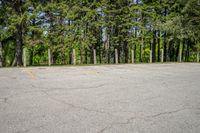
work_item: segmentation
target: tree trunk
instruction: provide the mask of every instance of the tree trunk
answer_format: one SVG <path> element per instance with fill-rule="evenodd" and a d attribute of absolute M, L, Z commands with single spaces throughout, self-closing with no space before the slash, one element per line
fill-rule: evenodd
<path fill-rule="evenodd" d="M 131 49 L 131 63 L 132 63 L 136 62 L 134 60 L 134 51 L 135 50 Z"/>
<path fill-rule="evenodd" d="M 137 57 L 137 45 L 134 45 L 134 60 L 136 63 L 137 59 L 136 61 Z"/>
<path fill-rule="evenodd" d="M 121 53 L 119 48 L 117 49 L 118 53 L 118 63 L 121 63 L 122 62 L 120 56 L 121 58 Z"/>
<path fill-rule="evenodd" d="M 166 37 L 166 33 L 164 33 L 164 42 L 163 46 L 164 54 L 164 62 L 168 61 L 167 60 L 167 46 Z M 164 10 L 164 15 L 166 18 L 167 14 L 167 7 L 165 5 Z"/>
<path fill-rule="evenodd" d="M 88 60 L 87 55 L 88 57 L 87 53 L 87 49 L 85 49 L 85 64 L 89 63 L 88 62 Z"/>
<path fill-rule="evenodd" d="M 96 53 L 96 49 L 93 49 L 93 63 L 96 64 L 97 64 Z"/>
<path fill-rule="evenodd" d="M 180 41 L 179 39 L 177 43 L 179 44 L 177 44 L 176 55 L 175 57 L 176 61 L 179 61 L 180 59 L 179 60 L 180 56 L 179 58 L 180 53 L 179 55 L 180 51 Z"/>
<path fill-rule="evenodd" d="M 125 40 L 124 47 L 125 60 L 125 63 L 128 63 L 128 44 Z"/>
<path fill-rule="evenodd" d="M 82 48 L 80 48 L 80 64 L 84 63 L 83 62 L 83 57 Z"/>
<path fill-rule="evenodd" d="M 70 50 L 69 49 L 68 58 L 69 56 L 68 60 L 68 64 L 72 64 L 72 51 Z"/>
<path fill-rule="evenodd" d="M 3 53 L 2 42 L 0 40 L 0 67 L 4 66 L 3 65 Z"/>
<path fill-rule="evenodd" d="M 170 42 L 169 43 L 169 47 L 168 52 L 170 60 L 171 61 L 175 61 L 174 59 L 175 55 L 174 57 L 175 53 L 174 44 L 173 43 L 175 42 L 172 41 Z"/>
<path fill-rule="evenodd" d="M 90 51 L 90 64 L 93 64 L 94 62 L 93 58 L 94 58 L 93 52 L 94 48 L 95 50 L 94 45 L 92 45 Z"/>
<path fill-rule="evenodd" d="M 182 61 L 185 61 L 185 57 L 184 53 L 185 49 L 185 40 L 184 38 L 183 42 L 182 55 Z"/>
<path fill-rule="evenodd" d="M 23 42 L 22 37 L 22 25 L 17 25 L 16 28 L 17 28 L 16 39 L 16 48 L 15 52 L 16 60 L 16 65 L 18 66 L 22 66 L 22 46 Z"/>
<path fill-rule="evenodd" d="M 16 41 L 15 55 L 16 63 L 17 66 L 21 66 L 23 65 L 22 62 L 22 53 L 23 37 L 23 24 L 21 23 L 19 23 L 15 25 L 16 29 L 15 37 Z M 13 7 L 15 10 L 15 11 L 18 16 L 21 16 L 23 12 L 22 11 L 22 1 L 20 0 L 18 0 L 13 3 Z"/>
<path fill-rule="evenodd" d="M 118 49 L 115 49 L 115 64 L 118 64 Z"/>
<path fill-rule="evenodd" d="M 143 62 L 143 52 L 144 42 L 144 38 L 142 34 L 142 36 L 140 48 L 140 62 Z"/>
<path fill-rule="evenodd" d="M 99 44 L 99 53 L 98 51 L 99 58 L 99 62 L 101 65 L 102 61 L 102 57 L 101 46 Z"/>
<path fill-rule="evenodd" d="M 65 51 L 66 50 L 65 47 L 64 41 L 64 37 L 62 37 L 62 42 L 61 40 L 62 44 L 62 58 L 61 56 L 62 60 L 62 65 L 65 65 L 66 64 L 66 60 Z M 63 32 L 63 34 L 64 34 L 64 33 Z"/>
<path fill-rule="evenodd" d="M 48 65 L 51 66 L 51 50 L 52 49 L 48 48 Z"/>
<path fill-rule="evenodd" d="M 110 49 L 108 49 L 107 52 L 107 63 L 110 64 Z"/>
<path fill-rule="evenodd" d="M 157 53 L 158 59 L 157 57 L 159 63 L 160 61 L 160 32 L 158 32 L 158 41 L 157 39 L 158 43 L 158 55 Z"/>
<path fill-rule="evenodd" d="M 64 30 L 61 30 L 60 34 L 61 38 L 62 50 L 61 54 L 63 55 L 61 55 L 62 61 L 62 65 L 65 65 L 66 64 L 65 53 L 65 46 L 64 39 L 65 35 Z M 61 15 L 59 19 L 59 25 L 63 28 L 65 24 L 64 21 L 64 17 Z M 68 21 L 68 25 L 71 25 L 69 23 Z"/>
<path fill-rule="evenodd" d="M 33 64 L 33 46 L 32 45 L 30 49 L 29 53 L 30 51 L 29 60 L 29 65 L 32 66 Z"/>
<path fill-rule="evenodd" d="M 168 61 L 167 60 L 167 46 L 166 37 L 164 37 L 164 45 L 163 43 L 164 51 L 164 62 Z"/>
<path fill-rule="evenodd" d="M 34 65 L 33 64 L 33 55 L 34 57 L 33 49 L 33 45 L 32 43 L 30 50 L 29 63 L 30 66 Z M 34 42 L 36 39 L 36 34 L 34 30 L 32 32 L 32 38 Z M 34 17 L 33 20 L 32 25 L 35 26 L 36 26 L 36 20 Z M 34 10 L 36 7 L 36 5 L 34 5 Z"/>
<path fill-rule="evenodd" d="M 56 64 L 57 59 L 57 55 L 56 50 L 53 51 L 52 49 L 52 59 L 53 59 L 52 63 L 55 64 Z"/>
<path fill-rule="evenodd" d="M 75 65 L 76 65 L 76 51 L 77 50 L 73 49 L 72 54 L 72 64 Z"/>
<path fill-rule="evenodd" d="M 190 40 L 188 40 L 187 50 L 186 53 L 187 53 L 186 56 L 186 61 L 189 62 L 190 60 L 189 61 L 190 55 Z"/>
<path fill-rule="evenodd" d="M 63 45 L 62 50 L 62 63 L 64 66 L 65 62 L 65 47 Z"/>
<path fill-rule="evenodd" d="M 168 48 L 168 55 L 169 61 L 172 61 L 171 58 L 172 49 L 171 48 L 172 46 L 170 45 L 172 45 L 170 40 Z"/>
<path fill-rule="evenodd" d="M 156 31 L 154 31 L 153 36 L 152 50 L 152 62 L 156 62 Z"/>

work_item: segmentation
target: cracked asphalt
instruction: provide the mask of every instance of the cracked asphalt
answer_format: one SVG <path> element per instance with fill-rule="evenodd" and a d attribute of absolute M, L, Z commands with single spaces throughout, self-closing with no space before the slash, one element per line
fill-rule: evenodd
<path fill-rule="evenodd" d="M 65 67 L 41 67 L 19 68 L 6 68 L 0 69 L 0 133 L 200 133 L 200 64 L 192 64 L 187 63 L 179 64 L 158 64 L 116 65 L 87 66 Z"/>

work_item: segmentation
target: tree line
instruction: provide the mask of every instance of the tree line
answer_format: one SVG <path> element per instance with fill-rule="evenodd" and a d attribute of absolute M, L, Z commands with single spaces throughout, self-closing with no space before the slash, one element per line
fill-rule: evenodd
<path fill-rule="evenodd" d="M 47 64 L 48 60 L 48 49 L 51 49 L 51 59 L 53 64 L 72 64 L 73 49 L 75 48 L 77 60 L 80 64 L 86 64 L 93 63 L 93 51 L 96 50 L 97 58 L 97 63 L 102 64 L 115 62 L 115 49 L 117 49 L 118 59 L 119 63 L 127 63 L 131 62 L 131 51 L 134 51 L 134 58 L 135 62 L 149 62 L 149 55 L 152 50 L 152 62 L 160 62 L 161 49 L 163 49 L 164 62 L 173 61 L 177 61 L 181 50 L 182 60 L 187 62 L 194 61 L 200 50 L 200 0 L 111 0 L 0 0 L 0 66 L 23 66 L 22 58 L 23 54 L 23 48 L 27 48 L 28 65 L 40 65 Z"/>

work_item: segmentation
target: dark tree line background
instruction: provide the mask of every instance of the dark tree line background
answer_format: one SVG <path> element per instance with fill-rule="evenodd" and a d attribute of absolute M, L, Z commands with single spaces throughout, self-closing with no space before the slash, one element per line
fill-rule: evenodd
<path fill-rule="evenodd" d="M 131 50 L 134 50 L 135 57 L 135 62 L 149 62 L 149 54 L 152 49 L 152 62 L 160 62 L 161 50 L 164 49 L 164 61 L 177 61 L 180 49 L 182 52 L 182 60 L 187 62 L 194 61 L 200 49 L 200 0 L 47 0 L 0 0 L 0 66 L 23 66 L 22 56 L 23 48 L 27 47 L 28 65 L 45 65 L 48 61 L 48 48 L 51 49 L 52 64 L 71 64 L 72 49 L 76 50 L 77 63 L 86 64 L 93 63 L 93 49 L 97 50 L 97 63 L 114 63 L 114 49 L 118 49 L 119 63 L 127 63 L 131 62 Z"/>

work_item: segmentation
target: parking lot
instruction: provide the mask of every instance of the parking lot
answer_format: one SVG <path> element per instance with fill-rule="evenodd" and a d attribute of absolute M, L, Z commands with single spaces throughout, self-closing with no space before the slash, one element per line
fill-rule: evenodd
<path fill-rule="evenodd" d="M 140 64 L 88 66 L 81 66 L 39 67 L 17 68 L 4 68 L 0 69 L 0 133 L 200 133 L 200 64 L 186 63 L 173 63 L 171 64 Z"/>

